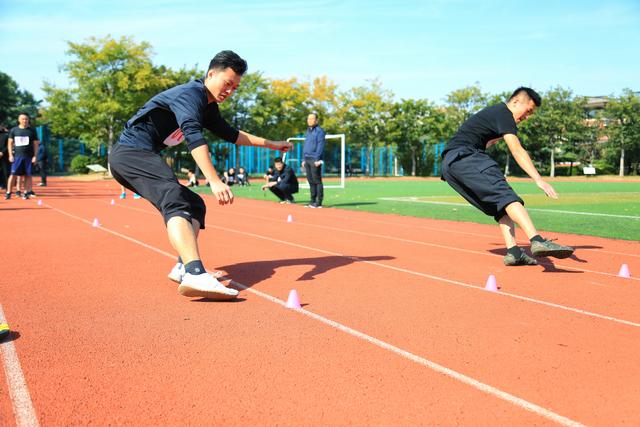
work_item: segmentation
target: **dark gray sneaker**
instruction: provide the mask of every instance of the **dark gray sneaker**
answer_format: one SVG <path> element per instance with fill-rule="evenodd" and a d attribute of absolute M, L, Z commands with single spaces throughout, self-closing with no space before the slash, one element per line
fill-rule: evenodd
<path fill-rule="evenodd" d="M 574 253 L 574 248 L 568 246 L 564 246 L 547 239 L 541 242 L 535 240 L 531 244 L 531 251 L 534 256 L 539 257 L 553 257 L 562 259 L 570 257 Z"/>
<path fill-rule="evenodd" d="M 509 253 L 503 258 L 504 265 L 509 266 L 535 265 L 539 264 L 536 260 L 525 253 L 523 251 L 518 259 L 513 255 Z"/>

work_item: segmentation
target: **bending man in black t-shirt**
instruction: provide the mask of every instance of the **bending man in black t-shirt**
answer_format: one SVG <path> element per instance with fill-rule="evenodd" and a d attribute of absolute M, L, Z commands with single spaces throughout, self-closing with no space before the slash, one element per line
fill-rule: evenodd
<path fill-rule="evenodd" d="M 171 244 L 179 254 L 178 262 L 169 274 L 169 278 L 179 283 L 179 291 L 182 295 L 215 299 L 228 299 L 237 297 L 238 291 L 224 286 L 212 275 L 207 273 L 201 261 L 197 243 L 198 231 L 205 228 L 206 207 L 202 198 L 178 182 L 177 177 L 159 154 L 162 149 L 185 141 L 196 163 L 204 175 L 220 205 L 232 203 L 234 197 L 229 187 L 220 180 L 212 163 L 208 147 L 201 131 L 206 128 L 224 140 L 241 145 L 252 145 L 287 151 L 292 147 L 287 141 L 270 141 L 232 128 L 220 116 L 218 105 L 234 93 L 248 67 L 245 61 L 232 51 L 222 51 L 213 58 L 204 80 L 196 80 L 167 90 L 153 97 L 127 123 L 116 145 L 111 151 L 109 159 L 113 176 L 122 185 L 151 202 L 163 215 Z"/>
<path fill-rule="evenodd" d="M 540 236 L 532 222 L 524 206 L 524 202 L 508 184 L 496 162 L 484 150 L 503 138 L 517 163 L 549 197 L 556 199 L 558 197 L 553 187 L 544 181 L 538 173 L 527 152 L 522 146 L 517 135 L 517 124 L 531 116 L 542 101 L 539 95 L 533 89 L 521 87 L 514 92 L 506 104 L 502 103 L 487 107 L 477 113 L 464 122 L 443 151 L 442 178 L 468 201 L 486 214 L 493 217 L 499 223 L 507 248 L 507 253 L 504 259 L 505 265 L 534 265 L 538 262 L 526 254 L 523 249 L 517 246 L 514 221 L 520 226 L 530 240 L 532 254 L 537 257 L 550 256 L 560 258 L 567 258 L 574 252 L 573 248 L 557 244 Z"/>

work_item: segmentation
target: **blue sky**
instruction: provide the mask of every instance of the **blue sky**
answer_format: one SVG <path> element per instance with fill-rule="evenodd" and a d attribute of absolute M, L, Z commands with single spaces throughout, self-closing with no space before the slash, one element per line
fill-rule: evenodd
<path fill-rule="evenodd" d="M 0 70 L 12 76 L 22 88 L 41 98 L 44 79 L 64 88 L 68 83 L 58 67 L 68 59 L 66 41 L 79 42 L 90 36 L 133 36 L 135 41 L 150 41 L 155 53 L 154 62 L 176 68 L 198 64 L 202 69 L 217 51 L 231 48 L 248 60 L 250 71 L 260 71 L 269 78 L 297 77 L 303 79 L 326 75 L 343 89 L 361 85 L 377 77 L 397 98 L 426 98 L 440 103 L 450 91 L 478 82 L 485 91 L 496 94 L 526 84 L 542 91 L 558 85 L 568 88 L 581 95 L 602 95 L 618 93 L 625 87 L 640 91 L 640 0 L 580 1 L 543 0 L 526 2 L 449 0 L 331 1 L 256 0 L 242 1 L 184 0 L 86 0 L 0 0 Z"/>

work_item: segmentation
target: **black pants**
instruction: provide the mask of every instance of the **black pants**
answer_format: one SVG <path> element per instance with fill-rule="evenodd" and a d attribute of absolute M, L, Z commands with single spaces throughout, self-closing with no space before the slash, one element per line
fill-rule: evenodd
<path fill-rule="evenodd" d="M 286 188 L 281 188 L 277 186 L 273 186 L 268 189 L 282 201 L 288 200 L 289 201 L 293 201 L 294 199 L 291 192 Z"/>
<path fill-rule="evenodd" d="M 112 174 L 118 183 L 141 196 L 153 204 L 162 214 L 166 223 L 171 217 L 178 216 L 190 221 L 195 218 L 200 224 L 201 229 L 205 228 L 206 205 L 200 196 L 180 183 L 171 169 L 158 153 L 116 144 L 109 156 L 109 162 Z"/>
<path fill-rule="evenodd" d="M 305 159 L 305 163 L 304 163 L 307 179 L 310 186 L 311 203 L 319 206 L 322 205 L 323 199 L 322 167 L 322 165 L 316 167 L 313 160 Z"/>
<path fill-rule="evenodd" d="M 497 223 L 506 213 L 505 208 L 511 203 L 518 202 L 524 205 L 524 201 L 517 195 L 507 182 L 501 170 L 495 161 L 487 153 L 465 148 L 460 148 L 446 152 L 442 164 L 442 178 L 467 201 L 489 216 L 493 216 Z"/>
<path fill-rule="evenodd" d="M 47 170 L 47 161 L 37 161 L 38 165 L 41 179 L 41 183 L 44 187 L 46 185 L 47 173 L 46 168 Z"/>
<path fill-rule="evenodd" d="M 3 156 L 0 160 L 0 187 L 5 188 L 6 188 L 8 180 L 8 178 L 10 170 L 10 164 L 7 157 Z"/>

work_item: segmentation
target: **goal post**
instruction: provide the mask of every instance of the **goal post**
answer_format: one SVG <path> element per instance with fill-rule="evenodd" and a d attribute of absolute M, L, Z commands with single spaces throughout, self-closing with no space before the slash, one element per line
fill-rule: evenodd
<path fill-rule="evenodd" d="M 339 185 L 331 183 L 322 185 L 325 188 L 345 188 L 345 167 L 346 151 L 345 134 L 326 134 L 325 139 L 326 143 L 323 158 L 323 177 L 331 177 L 335 175 L 339 176 Z M 294 170 L 299 171 L 304 159 L 303 158 L 302 150 L 293 150 L 283 154 L 283 162 L 294 168 Z M 331 158 L 331 150 L 327 150 L 330 146 L 332 142 L 339 143 L 339 159 Z M 305 140 L 306 138 L 292 137 L 287 139 L 288 142 L 299 143 Z M 309 188 L 308 183 L 300 183 L 300 187 Z"/>

